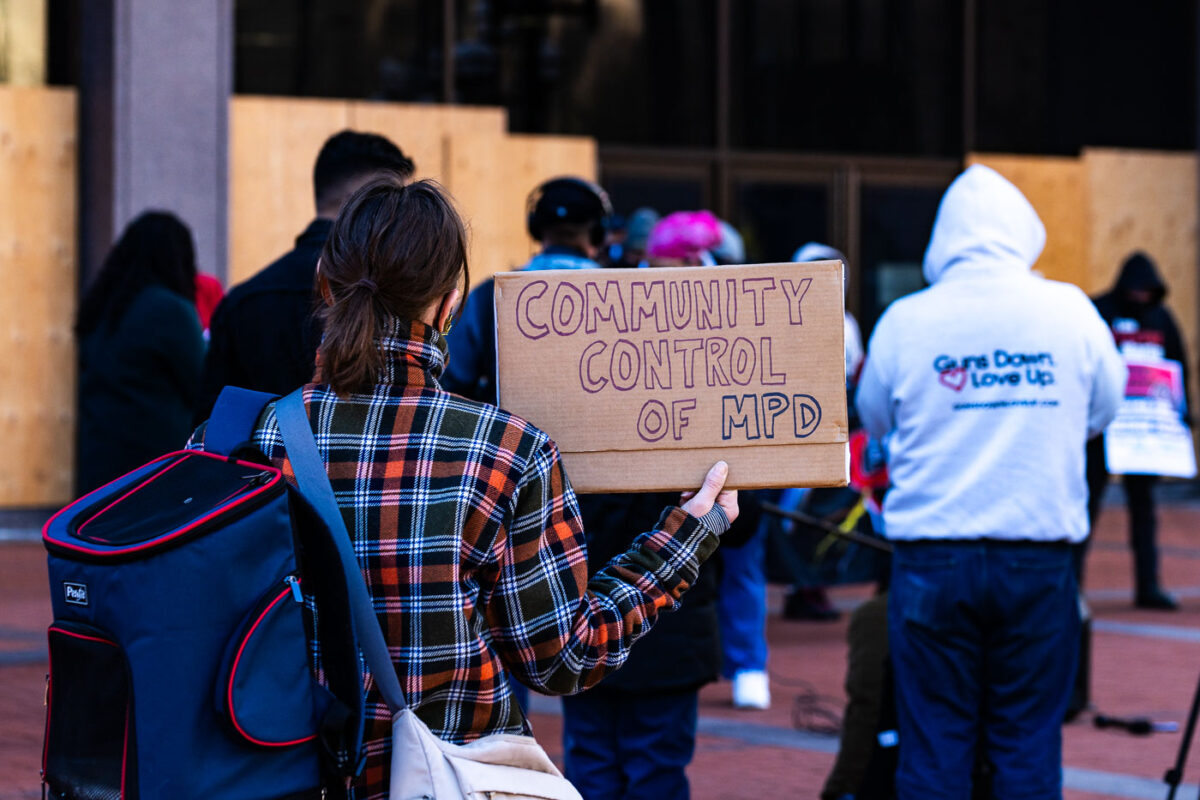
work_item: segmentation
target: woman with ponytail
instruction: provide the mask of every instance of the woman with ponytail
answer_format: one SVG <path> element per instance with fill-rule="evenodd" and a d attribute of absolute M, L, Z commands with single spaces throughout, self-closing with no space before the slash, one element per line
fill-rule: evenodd
<path fill-rule="evenodd" d="M 409 704 L 436 736 L 459 745 L 493 733 L 530 733 L 529 724 L 511 695 L 514 680 L 545 694 L 570 694 L 592 686 L 623 663 L 634 641 L 647 631 L 659 613 L 673 609 L 737 512 L 736 492 L 723 492 L 725 465 L 714 466 L 701 489 L 664 510 L 658 523 L 589 580 L 586 547 L 577 504 L 554 442 L 534 426 L 496 407 L 448 393 L 437 382 L 446 362 L 446 339 L 462 291 L 468 286 L 466 234 L 455 209 L 437 184 L 380 178 L 364 186 L 343 206 L 319 262 L 317 279 L 325 327 L 314 382 L 304 388 L 305 407 Z M 390 764 L 390 713 L 374 687 L 367 696 L 367 759 L 355 797 L 387 798 Z M 267 408 L 254 439 L 272 461 L 291 474 L 273 409 Z"/>

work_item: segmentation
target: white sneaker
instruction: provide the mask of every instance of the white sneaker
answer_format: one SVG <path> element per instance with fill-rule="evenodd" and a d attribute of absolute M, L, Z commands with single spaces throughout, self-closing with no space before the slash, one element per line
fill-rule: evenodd
<path fill-rule="evenodd" d="M 750 710 L 767 710 L 770 706 L 770 697 L 769 680 L 766 672 L 759 670 L 741 670 L 734 675 L 732 694 L 734 708 Z"/>

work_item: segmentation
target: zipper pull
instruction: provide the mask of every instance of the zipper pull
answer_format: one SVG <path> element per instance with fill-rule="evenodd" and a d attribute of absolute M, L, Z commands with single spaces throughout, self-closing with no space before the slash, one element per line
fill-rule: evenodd
<path fill-rule="evenodd" d="M 298 603 L 303 603 L 303 595 L 300 586 L 300 579 L 294 575 L 289 575 L 285 577 L 284 581 L 290 588 L 293 600 Z"/>
<path fill-rule="evenodd" d="M 251 488 L 261 486 L 267 484 L 274 477 L 272 472 L 264 470 L 251 476 L 244 476 L 244 479 L 248 479 L 247 488 Z"/>

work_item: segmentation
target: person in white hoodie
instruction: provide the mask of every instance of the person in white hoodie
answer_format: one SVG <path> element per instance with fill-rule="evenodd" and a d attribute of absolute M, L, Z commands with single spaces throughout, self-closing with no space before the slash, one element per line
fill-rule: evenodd
<path fill-rule="evenodd" d="M 923 265 L 928 288 L 892 303 L 874 329 L 858 389 L 857 408 L 870 435 L 888 439 L 891 488 L 884 504 L 885 535 L 896 543 L 888 614 L 900 736 L 897 792 L 899 798 L 968 798 L 977 754 L 992 763 L 995 797 L 1061 798 L 1061 724 L 1076 669 L 1080 617 L 1069 546 L 1088 535 L 1084 452 L 1087 439 L 1101 432 L 1116 413 L 1127 375 L 1105 324 L 1080 288 L 1044 279 L 1030 270 L 1045 245 L 1045 230 L 1034 209 L 1016 187 L 988 167 L 975 165 L 958 177 L 943 196 Z"/>

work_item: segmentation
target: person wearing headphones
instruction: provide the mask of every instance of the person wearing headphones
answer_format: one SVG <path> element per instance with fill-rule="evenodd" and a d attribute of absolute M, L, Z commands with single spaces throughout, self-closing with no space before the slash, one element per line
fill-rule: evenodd
<path fill-rule="evenodd" d="M 594 259 L 605 241 L 607 224 L 613 215 L 612 206 L 605 191 L 593 182 L 578 177 L 564 176 L 545 181 L 531 193 L 527 201 L 527 228 L 530 235 L 542 248 L 522 270 L 580 269 L 601 268 Z M 448 337 L 450 359 L 442 379 L 443 386 L 449 391 L 479 401 L 497 404 L 494 281 L 489 277 L 469 294 L 453 335 Z"/>

